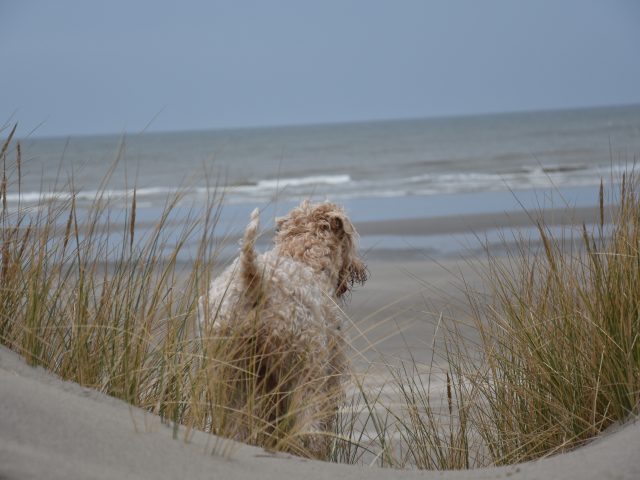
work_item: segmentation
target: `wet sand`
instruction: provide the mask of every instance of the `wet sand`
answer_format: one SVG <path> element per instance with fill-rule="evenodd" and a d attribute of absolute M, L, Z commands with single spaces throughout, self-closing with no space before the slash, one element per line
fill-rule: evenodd
<path fill-rule="evenodd" d="M 537 220 L 542 218 L 548 227 L 599 223 L 600 211 L 593 206 L 570 210 L 558 209 L 545 211 L 542 216 L 522 211 L 498 214 L 484 214 L 377 222 L 364 222 L 356 225 L 364 244 L 370 235 L 392 235 L 402 239 L 418 236 L 451 236 L 452 243 L 460 240 L 453 235 L 465 233 L 469 239 L 466 246 L 455 253 L 439 257 L 418 248 L 391 249 L 381 246 L 364 252 L 370 275 L 366 284 L 355 289 L 350 300 L 344 308 L 352 323 L 350 333 L 355 350 L 366 355 L 355 354 L 356 365 L 363 366 L 381 355 L 389 359 L 408 359 L 410 354 L 418 362 L 431 364 L 435 331 L 440 321 L 455 321 L 463 327 L 471 321 L 465 292 L 466 288 L 481 289 L 487 256 L 482 240 L 484 231 L 499 229 L 509 232 L 533 228 Z M 493 256 L 503 258 L 506 244 L 500 241 L 488 246 Z M 534 249 L 537 244 L 535 235 L 530 244 Z M 442 359 L 435 358 L 435 363 Z"/>

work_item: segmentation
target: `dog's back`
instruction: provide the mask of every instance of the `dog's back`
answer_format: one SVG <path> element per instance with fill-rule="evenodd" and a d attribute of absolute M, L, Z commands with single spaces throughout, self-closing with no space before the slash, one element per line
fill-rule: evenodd
<path fill-rule="evenodd" d="M 341 310 L 336 303 L 354 283 L 363 283 L 366 278 L 366 268 L 354 251 L 357 233 L 340 207 L 327 203 L 313 205 L 304 201 L 300 206 L 278 221 L 274 249 L 259 255 L 255 249 L 259 226 L 259 210 L 255 209 L 245 230 L 238 258 L 212 282 L 207 296 L 200 299 L 200 322 L 215 352 L 242 352 L 231 359 L 220 358 L 216 365 L 233 364 L 235 373 L 247 371 L 260 388 L 262 398 L 275 403 L 264 419 L 268 425 L 275 425 L 282 414 L 290 415 L 289 429 L 306 434 L 298 437 L 304 449 L 314 456 L 322 457 L 326 451 L 336 411 L 343 398 L 342 377 L 347 368 L 346 347 Z M 239 414 L 239 422 L 243 422 L 243 412 L 254 407 L 241 395 L 233 400 L 231 410 Z M 247 437 L 244 430 L 234 438 L 245 441 Z"/>

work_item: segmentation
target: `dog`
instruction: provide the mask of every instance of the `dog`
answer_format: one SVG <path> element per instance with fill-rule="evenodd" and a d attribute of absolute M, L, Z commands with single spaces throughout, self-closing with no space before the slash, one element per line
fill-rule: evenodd
<path fill-rule="evenodd" d="M 224 400 L 232 412 L 245 411 L 245 417 L 234 419 L 236 439 L 322 459 L 328 451 L 337 410 L 344 397 L 343 377 L 348 365 L 342 312 L 339 306 L 356 284 L 364 284 L 367 278 L 367 267 L 357 253 L 357 232 L 342 207 L 330 202 L 314 203 L 306 200 L 284 217 L 277 218 L 273 249 L 260 255 L 254 250 L 259 227 L 259 209 L 254 210 L 244 234 L 239 257 L 211 284 L 205 303 L 201 298 L 200 312 L 201 328 L 227 352 L 225 364 L 233 363 L 235 372 L 251 372 L 255 380 L 249 393 L 246 379 L 235 381 L 241 391 L 227 394 Z M 257 433 L 247 422 L 257 422 L 254 417 L 258 417 L 266 428 Z M 223 342 L 242 342 L 231 347 Z"/>

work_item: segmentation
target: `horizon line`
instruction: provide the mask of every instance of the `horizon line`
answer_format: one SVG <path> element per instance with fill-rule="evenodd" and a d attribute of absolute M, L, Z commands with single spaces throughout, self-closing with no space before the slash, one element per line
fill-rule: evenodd
<path fill-rule="evenodd" d="M 593 110 L 615 108 L 627 108 L 640 107 L 640 102 L 619 104 L 600 104 L 584 106 L 558 107 L 532 109 L 528 110 L 513 110 L 491 111 L 463 114 L 453 114 L 425 116 L 393 117 L 382 118 L 311 122 L 291 123 L 282 123 L 236 126 L 152 130 L 147 127 L 140 131 L 105 132 L 87 133 L 53 134 L 48 134 L 40 136 L 36 134 L 38 128 L 43 122 L 39 124 L 27 135 L 23 137 L 16 137 L 17 140 L 38 139 L 45 140 L 52 139 L 64 139 L 86 137 L 124 137 L 131 136 L 173 134 L 208 132 L 267 130 L 324 127 L 406 122 L 428 120 L 439 120 L 499 116 L 505 116 L 523 114 L 536 114 L 568 111 Z M 2 129 L 20 123 L 7 121 Z"/>

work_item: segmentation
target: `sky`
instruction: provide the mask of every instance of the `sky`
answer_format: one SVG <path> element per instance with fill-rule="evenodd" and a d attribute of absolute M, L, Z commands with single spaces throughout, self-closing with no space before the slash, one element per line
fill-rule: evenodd
<path fill-rule="evenodd" d="M 40 136 L 182 130 L 304 124 L 461 115 L 640 103 L 640 2 L 636 0 L 436 1 L 391 0 L 179 1 L 0 0 L 0 126 L 19 122 L 19 132 Z"/>

